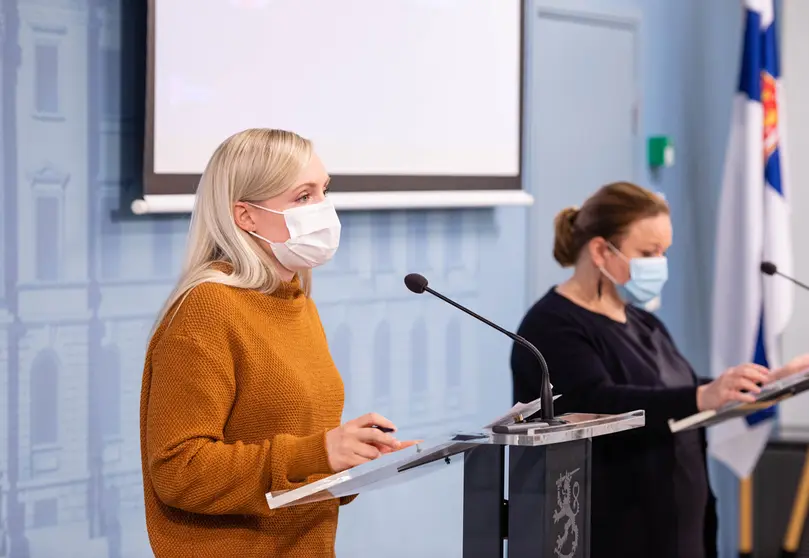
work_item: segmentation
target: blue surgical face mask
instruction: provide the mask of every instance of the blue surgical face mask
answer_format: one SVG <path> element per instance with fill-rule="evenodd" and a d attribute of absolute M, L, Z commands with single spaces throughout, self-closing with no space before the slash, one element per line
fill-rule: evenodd
<path fill-rule="evenodd" d="M 625 283 L 621 285 L 603 268 L 599 270 L 615 284 L 620 296 L 627 302 L 637 305 L 645 305 L 660 295 L 668 277 L 667 258 L 663 256 L 659 257 L 642 257 L 629 259 L 616 248 L 610 244 L 610 248 L 618 255 L 628 263 L 630 272 L 630 279 Z"/>

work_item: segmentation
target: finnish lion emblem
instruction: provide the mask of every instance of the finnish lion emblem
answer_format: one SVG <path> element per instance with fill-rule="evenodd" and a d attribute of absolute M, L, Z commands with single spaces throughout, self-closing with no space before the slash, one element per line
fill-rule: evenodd
<path fill-rule="evenodd" d="M 571 483 L 573 475 L 581 469 L 578 468 L 560 475 L 556 482 L 557 492 L 557 507 L 553 515 L 554 525 L 564 519 L 563 532 L 556 537 L 555 555 L 559 558 L 572 558 L 578 549 L 579 535 L 579 529 L 575 520 L 580 510 L 580 504 L 578 499 L 580 490 L 580 485 L 578 481 Z"/>

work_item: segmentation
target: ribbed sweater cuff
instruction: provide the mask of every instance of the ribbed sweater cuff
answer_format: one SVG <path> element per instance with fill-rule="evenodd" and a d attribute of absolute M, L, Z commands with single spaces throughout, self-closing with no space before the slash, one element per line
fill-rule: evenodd
<path fill-rule="evenodd" d="M 287 477 L 291 482 L 301 481 L 312 475 L 319 474 L 333 474 L 328 462 L 324 431 L 316 434 L 305 437 L 290 436 L 285 440 L 288 444 L 287 449 L 288 453 L 287 462 Z"/>

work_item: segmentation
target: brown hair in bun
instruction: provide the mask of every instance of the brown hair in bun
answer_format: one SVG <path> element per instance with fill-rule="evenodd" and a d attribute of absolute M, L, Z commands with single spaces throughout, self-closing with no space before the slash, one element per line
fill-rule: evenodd
<path fill-rule="evenodd" d="M 593 238 L 601 237 L 617 245 L 629 226 L 639 220 L 669 213 L 669 207 L 662 197 L 651 191 L 634 184 L 626 182 L 615 182 L 602 187 L 584 202 L 581 208 L 569 207 L 559 212 L 554 220 L 555 234 L 553 253 L 555 259 L 563 268 L 575 265 L 584 246 Z"/>

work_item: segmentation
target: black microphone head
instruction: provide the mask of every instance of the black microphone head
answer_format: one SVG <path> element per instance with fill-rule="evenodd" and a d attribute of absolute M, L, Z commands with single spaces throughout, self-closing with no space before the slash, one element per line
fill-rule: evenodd
<path fill-rule="evenodd" d="M 414 293 L 419 294 L 423 293 L 427 287 L 428 283 L 427 279 L 423 276 L 416 273 L 412 273 L 405 276 L 404 281 L 407 288 Z"/>
<path fill-rule="evenodd" d="M 777 268 L 775 264 L 769 261 L 761 262 L 760 269 L 762 273 L 769 275 L 773 275 L 777 273 Z"/>

